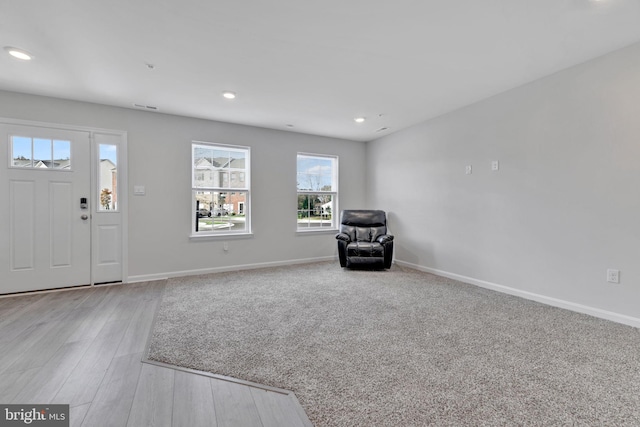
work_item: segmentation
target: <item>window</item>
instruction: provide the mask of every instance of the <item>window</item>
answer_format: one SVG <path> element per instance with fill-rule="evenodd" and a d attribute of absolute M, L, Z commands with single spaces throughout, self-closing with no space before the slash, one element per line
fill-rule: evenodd
<path fill-rule="evenodd" d="M 70 141 L 35 138 L 20 136 L 11 136 L 11 167 L 20 168 L 57 170 L 71 170 L 71 143 Z"/>
<path fill-rule="evenodd" d="M 323 229 L 337 229 L 335 215 L 337 211 L 338 193 L 338 158 L 334 156 L 328 156 L 298 153 L 297 160 L 297 193 L 298 197 L 297 218 L 297 231 L 315 231 Z"/>
<path fill-rule="evenodd" d="M 117 210 L 118 193 L 117 188 L 117 145 L 109 144 L 99 144 L 99 153 L 98 190 L 99 198 L 97 207 L 99 211 L 108 212 L 113 212 Z"/>
<path fill-rule="evenodd" d="M 217 145 L 201 142 L 192 142 L 192 181 L 193 231 L 195 235 L 248 234 L 250 230 L 249 208 L 250 192 L 249 184 L 250 164 L 250 149 L 245 147 L 222 145 Z"/>

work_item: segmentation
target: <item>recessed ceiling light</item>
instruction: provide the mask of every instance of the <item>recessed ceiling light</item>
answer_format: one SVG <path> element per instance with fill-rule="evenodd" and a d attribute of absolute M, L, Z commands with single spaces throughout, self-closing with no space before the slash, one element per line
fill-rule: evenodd
<path fill-rule="evenodd" d="M 11 56 L 18 59 L 27 61 L 32 59 L 33 55 L 21 49 L 20 49 L 13 47 L 8 46 L 4 48 Z"/>
<path fill-rule="evenodd" d="M 356 123 L 362 123 L 367 119 L 364 117 L 358 117 L 354 118 L 354 120 Z"/>
<path fill-rule="evenodd" d="M 231 91 L 226 91 L 224 92 L 223 93 L 223 97 L 227 98 L 228 99 L 232 99 L 236 98 L 236 93 Z"/>

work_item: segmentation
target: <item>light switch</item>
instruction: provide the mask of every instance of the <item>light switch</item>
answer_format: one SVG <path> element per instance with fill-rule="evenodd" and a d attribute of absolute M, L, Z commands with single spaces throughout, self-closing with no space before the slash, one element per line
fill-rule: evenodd
<path fill-rule="evenodd" d="M 134 188 L 134 195 L 138 195 L 140 196 L 145 195 L 145 186 L 141 185 L 135 185 Z"/>

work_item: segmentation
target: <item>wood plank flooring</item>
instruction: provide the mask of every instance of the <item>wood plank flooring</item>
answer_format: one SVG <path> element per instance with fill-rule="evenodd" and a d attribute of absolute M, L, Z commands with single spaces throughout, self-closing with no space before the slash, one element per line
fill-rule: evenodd
<path fill-rule="evenodd" d="M 254 387 L 168 367 L 142 362 L 148 335 L 165 285 L 164 281 L 145 283 L 97 287 L 57 292 L 0 298 L 0 403 L 34 404 L 61 403 L 70 404 L 70 425 L 74 427 L 128 426 L 133 427 L 152 426 L 263 427 L 312 426 L 294 395 Z"/>

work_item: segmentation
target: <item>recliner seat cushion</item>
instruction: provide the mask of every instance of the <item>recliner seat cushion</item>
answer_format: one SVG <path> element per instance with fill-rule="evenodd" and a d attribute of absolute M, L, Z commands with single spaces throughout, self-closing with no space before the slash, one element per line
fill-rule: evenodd
<path fill-rule="evenodd" d="M 347 245 L 347 256 L 352 257 L 384 257 L 384 248 L 380 243 L 376 242 L 365 242 L 361 241 L 359 242 L 352 242 Z"/>

